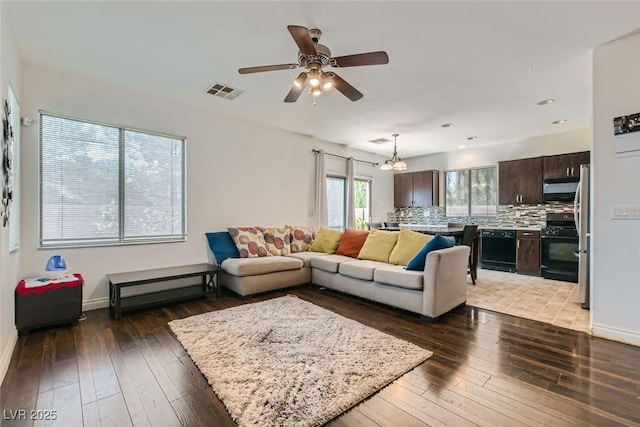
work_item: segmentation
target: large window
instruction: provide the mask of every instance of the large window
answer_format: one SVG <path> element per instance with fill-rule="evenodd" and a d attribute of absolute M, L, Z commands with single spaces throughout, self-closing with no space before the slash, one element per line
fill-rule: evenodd
<path fill-rule="evenodd" d="M 346 227 L 347 219 L 346 210 L 347 206 L 346 197 L 346 178 L 337 176 L 327 176 L 326 182 L 327 186 L 328 226 L 331 229 L 342 230 Z M 371 181 L 366 179 L 354 179 L 354 211 L 356 229 L 367 229 L 367 224 L 371 219 Z"/>
<path fill-rule="evenodd" d="M 326 182 L 327 186 L 327 213 L 328 227 L 332 229 L 343 230 L 346 225 L 346 179 L 343 177 L 331 176 L 327 176 Z"/>
<path fill-rule="evenodd" d="M 355 221 L 356 229 L 360 229 L 364 230 L 368 229 L 367 223 L 371 221 L 371 180 L 361 179 L 355 179 L 354 182 L 355 192 Z"/>
<path fill-rule="evenodd" d="M 496 167 L 489 167 L 474 169 L 447 171 L 445 174 L 446 185 L 445 200 L 446 216 L 492 216 L 497 215 L 497 188 Z"/>
<path fill-rule="evenodd" d="M 181 241 L 185 239 L 185 186 L 184 175 L 185 139 L 40 113 L 40 247 L 119 244 L 166 241 Z"/>

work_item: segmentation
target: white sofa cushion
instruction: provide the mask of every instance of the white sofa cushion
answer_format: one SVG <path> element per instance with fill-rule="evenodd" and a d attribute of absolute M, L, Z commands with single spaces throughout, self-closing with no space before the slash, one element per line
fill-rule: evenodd
<path fill-rule="evenodd" d="M 339 255 L 328 255 L 324 256 L 318 257 L 311 259 L 311 267 L 320 269 L 321 270 L 333 273 L 337 273 L 341 263 L 346 262 L 354 261 L 354 259 L 350 257 Z"/>
<path fill-rule="evenodd" d="M 327 256 L 330 254 L 320 252 L 316 252 L 304 251 L 306 252 L 302 252 L 292 253 L 286 256 L 302 260 L 304 264 L 304 267 L 311 267 L 311 260 L 318 257 L 323 256 Z"/>
<path fill-rule="evenodd" d="M 423 283 L 424 271 L 415 271 L 407 270 L 402 266 L 387 266 L 385 267 L 376 269 L 374 273 L 374 280 L 376 283 L 409 289 L 419 290 L 423 290 Z"/>
<path fill-rule="evenodd" d="M 232 275 L 241 277 L 258 275 L 282 271 L 293 270 L 303 268 L 304 264 L 302 260 L 285 256 L 272 256 L 260 258 L 229 258 L 222 262 L 221 267 L 224 271 Z"/>
<path fill-rule="evenodd" d="M 388 267 L 390 264 L 377 261 L 365 260 L 354 260 L 356 261 L 344 262 L 339 265 L 339 273 L 342 275 L 358 279 L 372 281 L 374 278 L 374 271 L 378 268 Z"/>

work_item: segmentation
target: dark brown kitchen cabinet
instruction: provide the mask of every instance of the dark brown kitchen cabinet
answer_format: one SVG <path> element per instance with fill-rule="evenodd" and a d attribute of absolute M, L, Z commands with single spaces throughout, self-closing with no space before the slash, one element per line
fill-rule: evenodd
<path fill-rule="evenodd" d="M 394 175 L 394 207 L 416 207 L 437 206 L 439 201 L 438 171 L 434 170 L 397 174 Z"/>
<path fill-rule="evenodd" d="M 544 157 L 543 168 L 545 180 L 550 179 L 554 179 L 570 177 L 579 178 L 580 169 L 580 165 L 590 163 L 590 152 L 587 151 L 582 152 L 563 154 Z"/>
<path fill-rule="evenodd" d="M 438 171 L 430 170 L 426 171 L 413 172 L 413 206 L 420 207 L 433 206 L 437 206 L 439 202 L 438 197 L 439 194 L 438 189 Z"/>
<path fill-rule="evenodd" d="M 542 175 L 543 157 L 523 159 L 508 161 L 498 162 L 498 197 L 500 205 L 529 204 L 535 204 L 542 203 Z"/>
<path fill-rule="evenodd" d="M 394 174 L 394 207 L 408 207 L 412 206 L 413 198 L 413 178 L 412 173 Z"/>
<path fill-rule="evenodd" d="M 522 274 L 534 275 L 539 276 L 540 274 L 540 232 L 538 231 L 518 230 L 516 236 L 516 269 L 517 273 Z"/>

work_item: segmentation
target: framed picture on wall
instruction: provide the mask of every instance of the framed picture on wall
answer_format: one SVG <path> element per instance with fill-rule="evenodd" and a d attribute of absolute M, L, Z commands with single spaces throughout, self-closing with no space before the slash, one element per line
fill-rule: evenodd
<path fill-rule="evenodd" d="M 617 117 L 613 119 L 614 129 L 614 135 L 620 135 L 640 131 L 640 113 L 636 113 L 634 114 Z"/>

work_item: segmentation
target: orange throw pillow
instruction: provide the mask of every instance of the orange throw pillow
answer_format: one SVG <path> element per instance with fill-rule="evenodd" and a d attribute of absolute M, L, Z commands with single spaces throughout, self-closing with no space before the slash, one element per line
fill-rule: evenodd
<path fill-rule="evenodd" d="M 365 242 L 370 231 L 366 230 L 345 229 L 341 239 L 340 244 L 336 251 L 336 255 L 342 255 L 351 257 L 356 258 Z"/>

